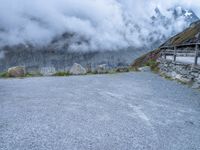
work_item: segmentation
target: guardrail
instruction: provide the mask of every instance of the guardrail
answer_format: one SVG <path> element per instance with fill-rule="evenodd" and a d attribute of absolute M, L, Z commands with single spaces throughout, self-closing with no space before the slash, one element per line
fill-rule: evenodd
<path fill-rule="evenodd" d="M 161 55 L 164 56 L 165 59 L 167 59 L 167 56 L 173 56 L 173 61 L 176 62 L 176 58 L 179 56 L 184 57 L 194 57 L 194 65 L 198 65 L 198 57 L 200 57 L 200 43 L 191 43 L 189 44 L 185 44 L 173 46 L 164 46 L 160 48 L 161 50 Z"/>

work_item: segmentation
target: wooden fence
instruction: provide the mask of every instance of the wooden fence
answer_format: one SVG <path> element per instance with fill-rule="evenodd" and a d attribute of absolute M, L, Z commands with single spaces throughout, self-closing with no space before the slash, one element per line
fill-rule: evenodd
<path fill-rule="evenodd" d="M 176 62 L 177 57 L 194 57 L 194 65 L 198 65 L 198 57 L 200 57 L 200 43 L 192 43 L 190 44 L 185 44 L 173 46 L 164 46 L 160 48 L 161 50 L 161 55 L 164 56 L 165 59 L 167 59 L 167 56 L 173 56 L 173 61 Z"/>

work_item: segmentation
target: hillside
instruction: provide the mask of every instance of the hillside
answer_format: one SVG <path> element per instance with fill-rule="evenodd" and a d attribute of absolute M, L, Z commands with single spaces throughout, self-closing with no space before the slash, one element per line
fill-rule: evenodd
<path fill-rule="evenodd" d="M 189 28 L 186 29 L 182 32 L 176 35 L 169 39 L 164 43 L 159 47 L 166 46 L 171 46 L 178 45 L 182 44 L 191 43 L 199 42 L 200 40 L 200 21 L 199 21 L 192 23 Z M 132 66 L 135 67 L 139 67 L 144 65 L 150 60 L 156 60 L 159 56 L 160 52 L 160 48 L 158 48 L 142 56 L 135 60 Z"/>

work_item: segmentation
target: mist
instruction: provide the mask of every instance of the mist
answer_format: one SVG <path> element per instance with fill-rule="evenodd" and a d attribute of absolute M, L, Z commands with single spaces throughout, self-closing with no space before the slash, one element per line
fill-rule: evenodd
<path fill-rule="evenodd" d="M 198 15 L 200 15 L 198 8 L 200 4 L 195 0 L 188 1 L 184 0 L 168 0 L 164 2 L 163 0 L 150 0 L 152 1 L 141 0 L 66 0 L 0 0 L 0 46 L 10 45 L 25 44 L 29 43 L 36 46 L 44 46 L 48 45 L 57 37 L 62 36 L 65 32 L 74 35 L 70 40 L 69 49 L 73 51 L 92 51 L 117 50 L 129 47 L 140 47 L 147 46 L 153 42 L 163 40 L 163 36 L 168 37 L 175 33 L 178 33 L 188 26 L 187 22 L 182 17 L 176 20 L 172 20 L 171 24 L 166 28 L 159 22 L 152 24 L 151 17 L 155 15 L 155 8 L 159 8 L 162 14 L 170 18 L 173 13 L 167 10 L 176 6 L 181 6 L 188 9 L 192 9 Z M 151 40 L 148 36 L 151 35 Z"/>

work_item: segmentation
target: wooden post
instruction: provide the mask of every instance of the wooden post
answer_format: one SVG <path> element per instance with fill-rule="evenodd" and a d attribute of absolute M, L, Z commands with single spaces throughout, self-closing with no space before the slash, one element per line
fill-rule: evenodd
<path fill-rule="evenodd" d="M 174 45 L 174 62 L 176 62 L 177 49 L 176 45 L 175 47 Z"/>
<path fill-rule="evenodd" d="M 165 60 L 166 58 L 166 49 L 163 50 L 164 58 Z"/>
<path fill-rule="evenodd" d="M 195 60 L 194 65 L 197 65 L 198 63 L 198 56 L 199 50 L 199 46 L 200 45 L 196 44 L 195 49 Z"/>

